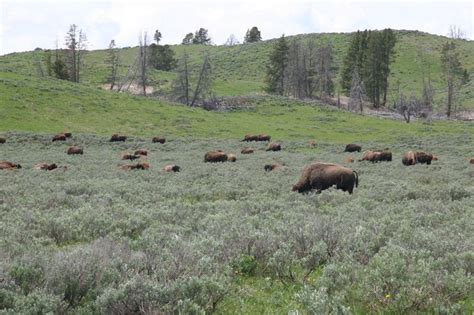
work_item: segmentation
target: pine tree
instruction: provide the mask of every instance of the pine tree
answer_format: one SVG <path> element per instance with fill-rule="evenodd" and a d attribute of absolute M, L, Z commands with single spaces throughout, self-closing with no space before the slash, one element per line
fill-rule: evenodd
<path fill-rule="evenodd" d="M 113 90 L 114 87 L 116 82 L 118 66 L 119 62 L 118 50 L 116 47 L 115 41 L 111 39 L 107 52 L 106 64 L 108 64 L 109 68 L 109 75 L 107 78 L 107 83 L 110 83 L 110 90 Z"/>
<path fill-rule="evenodd" d="M 452 41 L 444 44 L 441 51 L 441 60 L 444 77 L 447 87 L 447 97 L 446 114 L 449 118 L 451 115 L 453 103 L 455 102 L 455 95 L 461 80 L 462 80 L 462 75 L 463 73 L 459 59 L 459 53 L 456 49 L 456 44 Z"/>
<path fill-rule="evenodd" d="M 208 30 L 203 28 L 200 28 L 200 29 L 196 31 L 192 40 L 192 43 L 195 44 L 210 45 L 211 43 L 211 39 L 212 38 L 208 37 Z"/>
<path fill-rule="evenodd" d="M 184 45 L 188 45 L 192 44 L 194 36 L 193 33 L 189 33 L 187 34 L 186 34 L 182 41 L 183 46 Z"/>
<path fill-rule="evenodd" d="M 261 33 L 257 27 L 255 26 L 250 29 L 250 30 L 248 29 L 244 38 L 244 43 L 247 43 L 258 42 L 262 40 Z"/>
<path fill-rule="evenodd" d="M 270 93 L 275 93 L 280 95 L 284 95 L 285 87 L 284 83 L 285 79 L 285 71 L 288 64 L 288 59 L 289 47 L 286 39 L 284 35 L 282 35 L 275 44 L 273 49 L 270 55 L 269 65 L 267 65 L 266 80 L 266 91 Z"/>

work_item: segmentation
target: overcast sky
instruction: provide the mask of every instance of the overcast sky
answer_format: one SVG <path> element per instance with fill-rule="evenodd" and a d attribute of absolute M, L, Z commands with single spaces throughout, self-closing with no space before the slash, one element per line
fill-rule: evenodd
<path fill-rule="evenodd" d="M 56 38 L 60 47 L 64 46 L 64 38 L 70 24 L 77 24 L 88 36 L 88 49 L 105 49 L 112 38 L 118 46 L 137 46 L 139 32 L 147 31 L 152 39 L 155 29 L 161 30 L 163 44 L 179 44 L 185 34 L 203 27 L 209 30 L 209 34 L 215 44 L 223 44 L 232 33 L 241 41 L 247 29 L 256 25 L 261 31 L 263 39 L 275 38 L 284 33 L 288 35 L 321 32 L 350 32 L 359 29 L 381 29 L 385 28 L 418 30 L 435 34 L 446 35 L 451 24 L 461 28 L 469 39 L 473 39 L 474 29 L 474 8 L 473 1 L 439 1 L 417 0 L 381 1 L 369 0 L 361 1 L 339 0 L 334 1 L 282 0 L 265 1 L 251 0 L 199 0 L 117 0 L 0 0 L 0 56 L 11 52 L 31 50 L 37 47 L 54 49 Z"/>

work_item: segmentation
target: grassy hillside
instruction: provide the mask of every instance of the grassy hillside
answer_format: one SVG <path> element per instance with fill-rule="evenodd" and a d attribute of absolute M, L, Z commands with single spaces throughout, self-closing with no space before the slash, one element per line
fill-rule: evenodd
<path fill-rule="evenodd" d="M 269 133 L 276 139 L 312 139 L 325 142 L 379 141 L 394 142 L 404 138 L 473 133 L 474 124 L 470 123 L 439 121 L 429 124 L 419 122 L 407 124 L 399 121 L 363 116 L 327 107 L 318 106 L 280 98 L 255 96 L 250 98 L 252 109 L 228 112 L 212 112 L 164 102 L 155 99 L 109 92 L 99 88 L 48 78 L 43 79 L 2 72 L 0 80 L 0 114 L 1 120 L 0 131 L 17 130 L 44 133 L 51 133 L 67 130 L 84 133 L 93 133 L 105 135 L 118 132 L 139 136 L 165 135 L 173 137 L 218 138 L 240 138 L 247 133 Z"/>
<path fill-rule="evenodd" d="M 275 40 L 269 40 L 258 43 L 232 46 L 206 46 L 194 45 L 184 46 L 180 45 L 172 47 L 179 57 L 185 49 L 190 56 L 191 63 L 195 66 L 199 65 L 204 52 L 209 52 L 215 77 L 215 90 L 218 95 L 239 95 L 261 93 L 264 82 L 265 68 L 270 50 Z M 420 92 L 422 83 L 420 61 L 417 55 L 417 51 L 423 51 L 432 65 L 431 70 L 431 75 L 434 85 L 438 92 L 436 99 L 437 107 L 442 109 L 444 96 L 439 53 L 441 47 L 448 38 L 414 31 L 397 31 L 396 57 L 392 67 L 390 79 L 391 93 L 388 100 L 393 100 L 396 86 L 400 83 L 400 87 L 408 94 Z M 37 76 L 37 61 L 42 59 L 43 51 L 13 54 L 0 57 L 0 71 L 10 71 L 27 75 Z M 106 55 L 104 50 L 87 52 L 82 77 L 83 83 L 95 86 L 103 84 L 107 75 L 107 68 L 104 62 Z M 331 33 L 329 34 L 311 34 L 288 36 L 289 40 L 298 39 L 305 41 L 312 39 L 317 41 L 330 39 L 334 48 L 334 63 L 336 75 L 339 75 L 339 67 L 345 53 L 350 40 L 350 33 Z M 474 78 L 474 41 L 457 41 L 463 66 L 467 69 L 470 75 Z M 459 100 L 462 107 L 474 109 L 474 79 L 462 89 L 459 95 Z M 125 48 L 120 50 L 120 56 L 121 62 L 120 75 L 124 75 L 137 54 L 137 48 Z M 174 79 L 174 74 L 157 71 L 150 71 L 151 85 L 166 87 Z"/>

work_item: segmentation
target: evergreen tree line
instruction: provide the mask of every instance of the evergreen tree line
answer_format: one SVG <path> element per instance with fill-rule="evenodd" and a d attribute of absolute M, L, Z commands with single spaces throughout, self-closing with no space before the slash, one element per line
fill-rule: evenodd
<path fill-rule="evenodd" d="M 332 95 L 334 88 L 333 78 L 334 76 L 332 44 L 328 41 L 324 41 L 316 42 L 312 40 L 306 42 L 295 39 L 289 42 L 283 34 L 275 44 L 269 58 L 269 62 L 266 72 L 266 91 L 270 93 L 298 98 L 309 98 L 317 96 L 321 98 Z"/>

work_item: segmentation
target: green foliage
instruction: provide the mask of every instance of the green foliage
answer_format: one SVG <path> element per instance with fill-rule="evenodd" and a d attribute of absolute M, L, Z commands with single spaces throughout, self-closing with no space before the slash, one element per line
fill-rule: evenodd
<path fill-rule="evenodd" d="M 249 30 L 248 28 L 244 38 L 244 43 L 249 43 L 258 42 L 262 40 L 261 33 L 257 27 L 255 26 L 254 26 Z"/>
<path fill-rule="evenodd" d="M 279 40 L 275 43 L 272 51 L 269 57 L 269 64 L 267 65 L 266 80 L 266 91 L 273 94 L 283 95 L 285 86 L 284 85 L 284 80 L 285 70 L 287 66 L 288 59 L 289 47 L 286 39 L 284 35 L 282 35 Z"/>
<path fill-rule="evenodd" d="M 193 43 L 194 36 L 193 33 L 190 33 L 186 34 L 182 41 L 182 45 L 188 45 Z"/>
<path fill-rule="evenodd" d="M 174 57 L 175 53 L 174 52 L 169 45 L 158 45 L 153 43 L 149 46 L 151 51 L 149 59 L 151 64 L 155 69 L 165 71 L 169 71 L 173 70 L 176 66 L 176 61 Z"/>
<path fill-rule="evenodd" d="M 210 45 L 212 44 L 211 39 L 212 38 L 208 37 L 208 30 L 203 28 L 201 28 L 194 33 L 194 37 L 192 39 L 192 44 L 206 45 Z"/>

